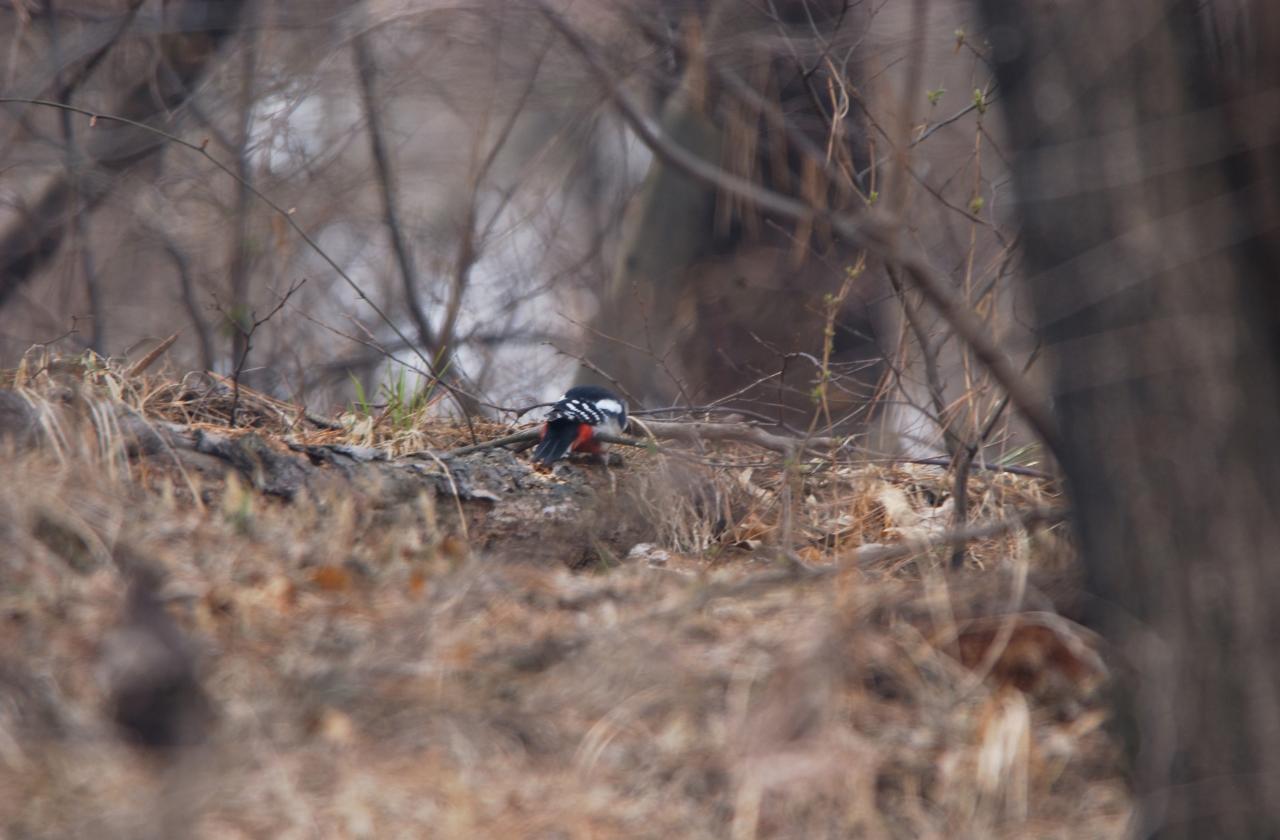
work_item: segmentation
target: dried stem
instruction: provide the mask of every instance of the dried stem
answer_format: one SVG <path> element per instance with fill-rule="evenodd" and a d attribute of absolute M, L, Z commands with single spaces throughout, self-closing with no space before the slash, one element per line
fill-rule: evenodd
<path fill-rule="evenodd" d="M 283 308 L 288 301 L 306 282 L 306 277 L 294 282 L 272 309 L 262 318 L 257 318 L 246 324 L 244 317 L 238 317 L 239 313 L 228 313 L 223 311 L 224 316 L 243 337 L 243 349 L 238 359 L 232 376 L 233 388 L 233 398 L 227 425 L 233 429 L 236 425 L 240 394 L 241 376 L 252 348 L 253 337 L 257 330 L 266 323 Z M 252 312 L 248 317 L 254 317 Z"/>
<path fill-rule="evenodd" d="M 195 284 L 188 257 L 168 234 L 162 231 L 156 231 L 162 247 L 173 263 L 178 273 L 180 291 L 182 300 L 194 327 L 199 348 L 201 366 L 203 370 L 212 370 L 214 363 L 213 341 L 209 325 L 201 314 L 195 295 Z"/>

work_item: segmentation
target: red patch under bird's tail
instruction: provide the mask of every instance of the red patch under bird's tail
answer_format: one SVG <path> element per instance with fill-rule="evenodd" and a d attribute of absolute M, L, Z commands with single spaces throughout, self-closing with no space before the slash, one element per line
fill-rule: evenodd
<path fill-rule="evenodd" d="M 590 427 L 576 421 L 557 419 L 549 422 L 545 425 L 542 438 L 532 456 L 534 462 L 547 465 L 564 458 L 579 441 L 580 427 L 585 426 L 589 431 Z"/>

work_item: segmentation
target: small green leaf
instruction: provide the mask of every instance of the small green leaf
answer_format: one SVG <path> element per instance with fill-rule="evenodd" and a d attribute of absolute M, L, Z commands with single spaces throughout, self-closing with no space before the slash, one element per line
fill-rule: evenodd
<path fill-rule="evenodd" d="M 936 106 L 946 92 L 946 89 L 941 87 L 933 90 L 927 91 L 927 96 L 930 106 Z"/>
<path fill-rule="evenodd" d="M 353 385 L 356 397 L 356 401 L 354 407 L 363 415 L 367 416 L 372 413 L 367 399 L 361 380 L 349 371 L 348 375 Z"/>
<path fill-rule="evenodd" d="M 985 199 L 979 195 L 973 197 L 969 203 L 969 211 L 973 214 L 977 214 L 982 210 L 985 205 Z"/>

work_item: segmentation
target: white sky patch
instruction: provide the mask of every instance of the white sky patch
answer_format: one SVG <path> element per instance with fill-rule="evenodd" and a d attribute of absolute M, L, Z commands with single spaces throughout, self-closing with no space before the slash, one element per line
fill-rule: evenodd
<path fill-rule="evenodd" d="M 652 153 L 633 131 L 623 123 L 615 118 L 610 118 L 608 126 L 601 129 L 598 133 L 598 156 L 607 165 L 601 171 L 615 173 L 617 180 L 626 185 L 638 184 L 647 174 L 653 159 Z"/>
<path fill-rule="evenodd" d="M 266 97 L 258 101 L 251 118 L 250 139 L 251 155 L 271 172 L 284 175 L 296 170 L 322 154 L 328 142 L 330 115 L 326 114 L 326 104 L 323 97 L 308 94 L 292 95 L 287 92 Z"/>

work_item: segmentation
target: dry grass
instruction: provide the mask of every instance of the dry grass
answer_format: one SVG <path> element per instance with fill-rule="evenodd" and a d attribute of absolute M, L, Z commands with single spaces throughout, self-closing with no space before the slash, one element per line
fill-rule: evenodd
<path fill-rule="evenodd" d="M 104 406 L 126 405 L 153 421 L 218 424 L 221 398 L 160 377 L 128 379 L 114 366 L 61 372 L 7 374 L 61 443 L 6 453 L 0 496 L 3 587 L 0 591 L 0 832 L 12 837 L 872 837 L 1120 837 L 1130 808 L 1098 689 L 1105 675 L 1092 637 L 1052 611 L 1037 582 L 1070 580 L 1070 548 L 1056 534 L 1014 535 L 974 546 L 970 570 L 944 576 L 945 554 L 880 569 L 848 569 L 817 584 L 774 586 L 702 603 L 706 585 L 759 572 L 786 514 L 806 561 L 826 564 L 866 541 L 888 541 L 947 522 L 942 470 L 847 466 L 806 477 L 784 512 L 779 468 L 692 466 L 675 474 L 670 461 L 640 453 L 597 484 L 649 518 L 672 557 L 662 566 L 632 560 L 584 574 L 475 553 L 438 523 L 432 498 L 387 510 L 355 489 L 285 503 L 259 496 L 235 478 L 179 475 L 156 459 L 125 459 Z M 219 716 L 204 745 L 163 759 L 124 745 L 105 716 L 100 651 L 119 621 L 125 588 L 117 563 L 124 552 L 162 568 L 169 611 L 199 647 L 201 676 Z M 413 439 L 443 448 L 468 439 L 466 431 L 437 424 L 383 431 L 311 428 L 292 407 L 250 394 L 246 406 L 259 434 L 333 442 L 354 437 L 396 451 Z M 1029 479 L 995 475 L 972 484 L 976 517 L 1053 497 L 1053 488 Z M 721 463 L 744 453 L 715 450 Z"/>

